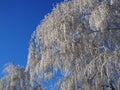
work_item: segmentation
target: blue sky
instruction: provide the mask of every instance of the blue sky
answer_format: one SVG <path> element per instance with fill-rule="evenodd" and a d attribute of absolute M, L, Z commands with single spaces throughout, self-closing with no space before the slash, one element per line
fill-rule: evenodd
<path fill-rule="evenodd" d="M 27 62 L 27 58 L 29 45 L 29 41 L 32 33 L 36 28 L 37 26 L 47 13 L 51 12 L 52 9 L 54 5 L 56 5 L 57 2 L 60 2 L 64 0 L 0 0 L 0 72 L 1 72 L 5 64 L 11 62 L 17 65 L 23 66 L 25 67 Z M 1 77 L 1 73 L 0 75 Z"/>

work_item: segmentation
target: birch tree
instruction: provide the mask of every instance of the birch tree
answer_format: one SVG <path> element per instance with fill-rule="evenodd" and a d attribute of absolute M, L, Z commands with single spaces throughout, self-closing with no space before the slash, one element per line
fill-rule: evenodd
<path fill-rule="evenodd" d="M 42 79 L 46 80 L 50 80 L 56 74 L 52 71 L 58 71 L 58 68 L 62 73 L 63 77 L 64 77 L 60 83 L 58 79 L 58 84 L 57 84 L 60 90 L 119 90 L 120 88 L 120 1 L 118 0 L 66 0 L 62 3 L 58 4 L 57 5 L 50 14 L 48 14 L 36 29 L 36 31 L 32 34 L 30 42 L 30 46 L 29 50 L 28 61 L 26 69 L 26 71 L 30 72 L 30 77 L 31 83 L 35 78 L 34 78 L 37 74 L 37 78 L 41 83 Z"/>
<path fill-rule="evenodd" d="M 12 64 L 8 64 L 3 71 L 5 74 L 5 75 L 0 81 L 0 90 L 42 90 L 42 89 L 41 85 L 37 83 L 34 87 L 30 82 L 30 74 L 27 72 L 25 72 L 25 69 L 18 66 L 16 66 Z"/>

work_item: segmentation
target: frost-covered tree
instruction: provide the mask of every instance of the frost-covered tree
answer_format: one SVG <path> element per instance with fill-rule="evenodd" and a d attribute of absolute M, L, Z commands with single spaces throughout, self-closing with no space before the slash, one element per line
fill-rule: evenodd
<path fill-rule="evenodd" d="M 30 76 L 31 82 L 34 81 L 36 75 L 37 75 L 37 79 L 42 80 L 42 79 L 47 80 L 51 79 L 54 75 L 55 71 L 57 72 L 59 68 L 60 69 L 62 73 L 64 78 L 61 79 L 63 80 L 58 80 L 57 87 L 62 90 L 115 90 L 119 90 L 120 88 L 120 1 L 118 0 L 68 0 L 64 2 L 57 5 L 50 14 L 48 14 L 38 27 L 31 37 L 30 44 L 28 59 L 27 68 L 26 66 L 26 71 L 30 72 Z"/>
<path fill-rule="evenodd" d="M 33 86 L 30 82 L 30 74 L 27 72 L 25 72 L 25 69 L 18 66 L 16 66 L 12 64 L 8 64 L 3 71 L 5 75 L 0 81 L 0 90 L 42 90 L 42 89 L 41 85 L 37 83 L 37 84 Z"/>
<path fill-rule="evenodd" d="M 27 64 L 26 69 L 10 64 L 3 70 L 7 74 L 2 78 L 0 82 L 0 90 L 41 90 L 42 88 L 41 84 L 43 80 L 48 81 L 55 76 L 56 72 L 62 73 L 63 78 L 58 78 L 58 80 L 54 86 L 61 90 L 120 90 L 120 0 L 65 0 L 64 2 L 57 5 L 50 14 L 48 14 L 34 32 L 31 37 Z"/>
<path fill-rule="evenodd" d="M 10 64 L 4 69 L 5 75 L 0 82 L 0 90 L 39 90 L 43 89 L 41 85 L 43 81 L 48 81 L 52 79 L 57 73 L 62 73 L 62 78 L 58 78 L 58 80 L 53 87 L 58 87 L 59 90 L 120 90 L 120 0 L 65 0 L 64 2 L 57 5 L 50 14 L 48 14 L 34 32 L 31 37 L 27 64 L 26 69 Z"/>
<path fill-rule="evenodd" d="M 60 78 L 57 83 L 59 89 L 64 90 L 120 90 L 120 0 L 66 0 L 62 3 L 58 4 L 57 5 L 50 14 L 48 14 L 38 27 L 31 37 L 30 44 L 28 59 L 27 68 L 26 66 L 26 71 L 30 72 L 30 78 L 32 82 L 35 78 L 36 74 L 37 75 L 37 79 L 42 80 L 42 79 L 46 80 L 50 80 L 55 74 L 58 70 L 60 70 L 63 76 L 62 81 Z"/>

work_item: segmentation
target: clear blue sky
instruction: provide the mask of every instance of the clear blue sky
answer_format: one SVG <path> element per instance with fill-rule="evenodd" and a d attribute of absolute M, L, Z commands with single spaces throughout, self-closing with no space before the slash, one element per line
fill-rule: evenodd
<path fill-rule="evenodd" d="M 36 28 L 36 27 L 44 17 L 47 13 L 51 12 L 52 9 L 54 5 L 56 5 L 57 2 L 60 2 L 64 0 L 0 0 L 0 74 L 5 64 L 9 62 L 12 62 L 17 65 L 24 66 L 25 68 L 27 61 L 28 49 L 29 45 L 29 41 L 32 33 Z M 0 75 L 1 77 L 1 73 Z"/>

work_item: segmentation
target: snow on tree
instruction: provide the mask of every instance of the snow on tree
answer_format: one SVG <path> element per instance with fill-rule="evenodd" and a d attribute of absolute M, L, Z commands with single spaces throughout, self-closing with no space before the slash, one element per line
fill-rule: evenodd
<path fill-rule="evenodd" d="M 32 86 L 30 83 L 30 74 L 27 72 L 25 72 L 25 69 L 18 66 L 16 66 L 12 64 L 8 64 L 3 71 L 5 74 L 5 76 L 1 79 L 0 84 L 0 90 L 42 90 L 42 89 L 41 85 L 37 83 L 35 86 Z"/>
<path fill-rule="evenodd" d="M 58 69 L 60 69 L 64 77 L 65 78 L 61 81 L 62 82 L 57 84 L 60 90 L 104 90 L 102 89 L 108 90 L 119 90 L 120 88 L 120 1 L 118 0 L 67 0 L 62 3 L 58 4 L 57 5 L 50 14 L 49 13 L 37 28 L 35 32 L 33 34 L 30 41 L 30 46 L 29 50 L 28 61 L 26 71 L 30 71 L 31 73 L 31 81 L 35 79 L 34 76 L 37 75 L 39 80 L 46 79 L 50 79 L 55 76 L 54 75 L 54 69 L 57 73 Z"/>
<path fill-rule="evenodd" d="M 52 87 L 58 87 L 59 90 L 120 90 L 120 0 L 65 0 L 65 1 L 57 5 L 50 14 L 49 13 L 33 33 L 31 37 L 28 56 L 28 60 L 27 64 L 26 69 L 16 66 L 12 64 L 9 65 L 3 70 L 7 73 L 6 76 L 1 79 L 0 84 L 0 90 L 39 90 L 43 89 L 41 85 L 43 80 L 48 81 L 54 77 L 56 72 L 60 71 L 64 77 L 58 79 L 57 83 Z"/>
<path fill-rule="evenodd" d="M 56 72 L 60 69 L 64 77 L 64 78 L 61 82 L 57 84 L 60 90 L 76 90 L 80 89 L 87 90 L 99 90 L 106 89 L 113 90 L 120 89 L 120 32 L 120 8 L 119 0 L 111 0 L 105 1 L 107 0 L 99 1 L 95 0 L 89 1 L 91 0 L 73 0 L 71 1 L 66 1 L 60 4 L 58 4 L 48 16 L 46 16 L 42 23 L 38 27 L 36 31 L 34 32 L 30 41 L 30 45 L 28 59 L 28 63 L 26 68 L 26 72 L 24 72 L 24 69 L 13 65 L 9 65 L 4 69 L 8 74 L 1 80 L 0 85 L 0 89 L 4 90 L 7 89 L 13 90 L 18 89 L 27 90 L 34 89 L 36 90 L 42 88 L 39 84 L 42 79 L 49 80 L 54 76 L 54 69 Z M 33 87 L 35 83 L 38 84 L 34 87 Z M 37 77 L 38 81 L 35 81 Z"/>

